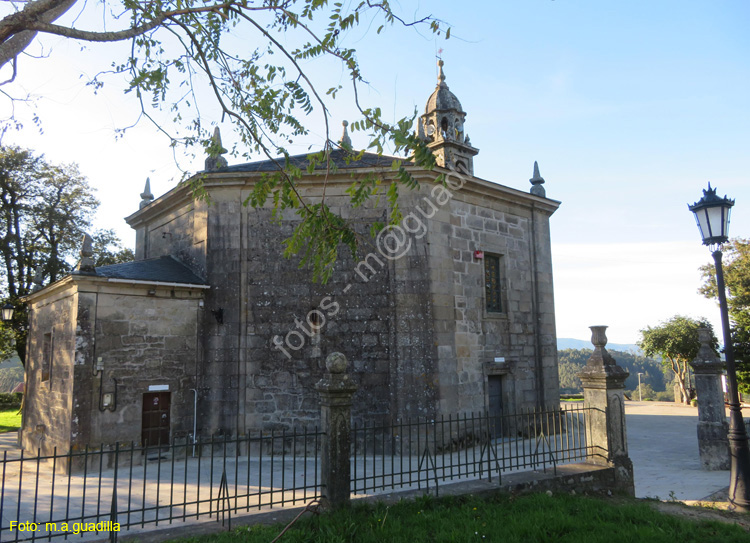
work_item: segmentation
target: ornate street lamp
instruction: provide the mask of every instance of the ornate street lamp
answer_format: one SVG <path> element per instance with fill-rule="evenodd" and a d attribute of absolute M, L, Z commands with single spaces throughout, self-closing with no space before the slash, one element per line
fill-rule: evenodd
<path fill-rule="evenodd" d="M 737 382 L 735 362 L 730 330 L 723 272 L 721 245 L 728 240 L 728 230 L 730 211 L 735 201 L 731 199 L 718 197 L 709 184 L 708 189 L 703 191 L 703 197 L 696 203 L 687 207 L 694 213 L 704 244 L 710 247 L 715 262 L 717 285 L 722 323 L 728 382 L 730 421 L 728 435 L 731 462 L 730 467 L 730 477 L 729 500 L 735 508 L 745 511 L 750 511 L 750 448 L 741 410 Z"/>
<path fill-rule="evenodd" d="M 0 310 L 1 312 L 1 318 L 3 322 L 9 322 L 12 320 L 14 312 L 14 305 L 9 302 L 5 303 Z"/>

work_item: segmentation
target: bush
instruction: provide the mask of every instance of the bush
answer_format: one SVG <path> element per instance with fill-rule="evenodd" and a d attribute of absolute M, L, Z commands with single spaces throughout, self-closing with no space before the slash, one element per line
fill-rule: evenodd
<path fill-rule="evenodd" d="M 20 408 L 23 394 L 21 393 L 0 393 L 0 409 Z"/>
<path fill-rule="evenodd" d="M 671 402 L 675 402 L 674 393 L 671 389 L 666 391 L 660 391 L 655 393 L 654 398 L 656 401 Z"/>

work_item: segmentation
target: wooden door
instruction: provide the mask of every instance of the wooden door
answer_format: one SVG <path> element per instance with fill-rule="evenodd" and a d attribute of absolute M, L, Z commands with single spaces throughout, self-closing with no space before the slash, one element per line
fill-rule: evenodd
<path fill-rule="evenodd" d="M 502 425 L 503 403 L 502 388 L 503 376 L 499 375 L 490 375 L 488 378 L 488 392 L 489 414 L 491 418 L 491 427 L 493 430 L 493 437 L 502 437 Z"/>
<path fill-rule="evenodd" d="M 150 446 L 163 445 L 168 445 L 170 441 L 170 392 L 151 392 L 143 394 L 142 425 L 142 444 Z"/>

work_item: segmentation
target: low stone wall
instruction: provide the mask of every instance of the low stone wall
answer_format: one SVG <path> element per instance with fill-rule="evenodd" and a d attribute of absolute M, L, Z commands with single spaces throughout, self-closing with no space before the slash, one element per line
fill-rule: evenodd
<path fill-rule="evenodd" d="M 555 493 L 598 494 L 617 494 L 633 496 L 632 486 L 618 486 L 615 468 L 587 463 L 558 466 L 556 475 L 551 468 L 546 472 L 524 472 L 504 475 L 500 483 L 478 480 L 441 485 L 436 489 L 439 496 L 455 496 L 466 495 L 491 496 L 499 492 L 513 494 L 551 491 Z M 215 520 L 204 523 L 180 525 L 161 530 L 148 530 L 148 540 L 152 543 L 157 543 L 181 537 L 204 535 L 226 530 L 228 528 Z M 245 525 L 287 523 L 303 511 L 305 506 L 271 510 L 231 518 L 232 528 Z M 405 499 L 413 499 L 427 494 L 436 495 L 435 488 L 429 490 L 412 490 L 382 494 L 360 498 L 356 501 L 371 502 L 395 503 Z M 143 532 L 126 533 L 118 537 L 118 541 L 142 541 Z"/>

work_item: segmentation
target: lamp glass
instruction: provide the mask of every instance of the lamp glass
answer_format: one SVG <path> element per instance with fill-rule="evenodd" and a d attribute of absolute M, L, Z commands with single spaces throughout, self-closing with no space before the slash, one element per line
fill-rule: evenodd
<path fill-rule="evenodd" d="M 14 313 L 14 307 L 11 303 L 7 303 L 3 305 L 1 310 L 2 316 L 2 321 L 7 322 L 11 321 Z"/>
<path fill-rule="evenodd" d="M 698 202 L 688 207 L 694 213 L 702 238 L 704 245 L 712 245 L 724 243 L 728 240 L 728 230 L 731 208 L 735 202 L 727 197 L 721 198 L 716 195 L 716 189 L 712 189 L 709 183 L 709 188 L 703 191 L 705 196 Z"/>
<path fill-rule="evenodd" d="M 704 244 L 722 243 L 728 239 L 728 229 L 731 206 L 721 204 L 717 204 L 703 207 L 694 211 Z"/>

